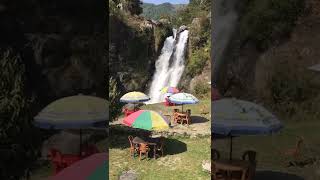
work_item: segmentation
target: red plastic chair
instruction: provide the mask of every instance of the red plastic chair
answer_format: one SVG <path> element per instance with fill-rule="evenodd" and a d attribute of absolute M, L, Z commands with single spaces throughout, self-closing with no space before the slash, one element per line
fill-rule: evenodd
<path fill-rule="evenodd" d="M 54 174 L 56 174 L 66 167 L 66 164 L 63 163 L 62 156 L 61 152 L 57 150 L 52 148 L 52 149 L 49 150 L 48 158 L 49 158 L 51 162 L 53 167 L 54 167 Z"/>
<path fill-rule="evenodd" d="M 164 105 L 167 106 L 175 106 L 175 104 L 170 102 L 168 98 L 165 98 L 165 100 Z"/>
<path fill-rule="evenodd" d="M 63 169 L 80 160 L 81 160 L 81 157 L 77 155 L 66 154 L 62 154 L 59 150 L 53 148 L 51 149 L 50 149 L 48 157 L 51 161 L 52 164 L 54 168 L 54 174 L 56 174 L 62 170 Z"/>
<path fill-rule="evenodd" d="M 125 108 L 124 111 L 125 117 L 126 117 L 135 112 L 134 110 L 130 110 Z"/>

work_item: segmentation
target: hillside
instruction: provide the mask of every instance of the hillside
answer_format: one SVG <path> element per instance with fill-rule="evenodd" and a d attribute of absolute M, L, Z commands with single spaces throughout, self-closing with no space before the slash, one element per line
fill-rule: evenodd
<path fill-rule="evenodd" d="M 168 16 L 174 15 L 177 11 L 178 10 L 186 6 L 187 5 L 179 4 L 175 4 L 165 3 L 157 5 L 149 3 L 143 3 L 141 7 L 143 8 L 143 11 L 142 16 L 143 16 L 149 19 L 159 20 L 161 16 Z"/>

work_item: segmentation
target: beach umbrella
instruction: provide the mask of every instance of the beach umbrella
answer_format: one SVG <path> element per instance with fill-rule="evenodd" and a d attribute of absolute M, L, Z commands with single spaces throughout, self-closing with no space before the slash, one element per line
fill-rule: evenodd
<path fill-rule="evenodd" d="M 120 98 L 120 102 L 129 103 L 138 103 L 148 101 L 150 100 L 150 97 L 145 94 L 141 92 L 134 91 L 132 92 L 127 93 Z"/>
<path fill-rule="evenodd" d="M 49 129 L 76 129 L 80 130 L 80 152 L 81 154 L 82 129 L 85 129 L 97 127 L 106 127 L 107 123 L 109 119 L 109 108 L 108 101 L 104 99 L 98 97 L 81 95 L 71 96 L 59 99 L 53 102 L 48 105 L 37 114 L 34 118 L 34 125 L 40 128 Z"/>
<path fill-rule="evenodd" d="M 271 113 L 263 107 L 257 104 L 250 102 L 236 99 L 232 98 L 226 98 L 215 101 L 212 106 L 213 119 L 211 128 L 214 135 L 230 137 L 230 159 L 232 159 L 232 137 L 244 135 L 272 134 L 280 131 L 283 127 L 282 123 Z"/>
<path fill-rule="evenodd" d="M 149 110 L 140 110 L 138 111 L 133 113 L 128 116 L 124 119 L 122 123 L 127 126 L 135 128 L 147 130 L 151 131 L 152 130 L 159 131 L 169 129 L 169 121 L 157 112 Z"/>
<path fill-rule="evenodd" d="M 182 112 L 183 110 L 183 105 L 186 104 L 195 104 L 199 102 L 199 101 L 196 97 L 191 94 L 187 93 L 178 93 L 176 94 L 175 94 L 169 97 L 169 101 L 173 103 L 178 105 L 182 105 Z"/>
<path fill-rule="evenodd" d="M 108 164 L 109 166 L 108 159 L 108 154 L 106 153 L 98 153 L 90 156 L 82 160 L 76 162 L 70 166 L 67 167 L 58 173 L 58 174 L 53 177 L 49 178 L 49 180 L 101 180 L 99 179 L 108 180 L 109 178 L 108 168 L 109 170 Z"/>
<path fill-rule="evenodd" d="M 130 110 L 135 110 L 133 109 L 137 108 L 137 105 L 139 107 L 143 105 L 141 104 L 127 103 L 129 104 L 126 104 L 122 107 L 127 109 Z"/>
<path fill-rule="evenodd" d="M 160 90 L 162 92 L 160 93 L 167 94 L 165 93 L 175 94 L 181 92 L 175 87 L 165 87 Z"/>

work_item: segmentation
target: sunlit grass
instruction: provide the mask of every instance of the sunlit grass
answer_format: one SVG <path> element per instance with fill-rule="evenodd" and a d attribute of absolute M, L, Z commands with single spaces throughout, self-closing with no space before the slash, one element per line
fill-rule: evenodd
<path fill-rule="evenodd" d="M 129 152 L 129 148 L 114 148 L 112 143 L 109 151 L 110 159 L 110 174 L 109 176 L 111 180 L 115 180 L 119 178 L 119 177 L 123 171 L 132 170 L 136 171 L 138 175 L 139 179 L 147 179 L 145 180 L 156 179 L 210 179 L 210 174 L 206 172 L 202 171 L 201 165 L 203 160 L 209 160 L 211 156 L 210 151 L 210 146 L 211 138 L 207 137 L 208 138 L 204 138 L 186 139 L 187 138 L 172 139 L 171 143 L 166 143 L 165 153 L 169 151 L 170 155 L 166 155 L 155 160 L 153 159 L 146 159 L 139 161 L 138 157 L 134 158 L 130 156 Z M 179 148 L 174 142 L 177 141 L 186 144 L 186 148 L 184 152 L 178 152 L 176 155 L 174 150 Z M 119 140 L 113 142 L 128 144 L 127 139 L 119 137 Z"/>

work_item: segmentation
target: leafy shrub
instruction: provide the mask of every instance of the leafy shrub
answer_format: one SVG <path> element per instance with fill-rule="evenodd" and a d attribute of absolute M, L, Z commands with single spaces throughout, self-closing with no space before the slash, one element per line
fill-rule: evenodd
<path fill-rule="evenodd" d="M 278 37 L 288 36 L 295 24 L 295 22 L 304 9 L 304 0 L 255 0 L 253 1 L 248 1 L 247 8 L 241 20 L 241 25 L 240 30 L 242 41 L 250 40 L 255 43 L 258 48 L 264 49 L 268 48 L 275 40 L 280 38 Z"/>
<path fill-rule="evenodd" d="M 109 100 L 110 104 L 109 109 L 110 118 L 111 120 L 115 120 L 117 118 L 121 111 L 121 104 L 119 103 L 120 95 L 120 91 L 118 89 L 116 80 L 114 78 L 110 77 L 109 82 Z"/>
<path fill-rule="evenodd" d="M 194 87 L 194 92 L 196 96 L 202 98 L 200 97 L 204 97 L 208 96 L 208 92 L 209 94 L 211 89 L 209 84 L 206 83 L 208 82 L 202 81 L 197 81 Z"/>
<path fill-rule="evenodd" d="M 208 61 L 210 60 L 210 50 L 207 48 L 199 48 L 201 49 L 197 49 L 192 52 L 189 58 L 186 71 L 189 76 L 193 77 L 201 73 L 207 62 Z"/>
<path fill-rule="evenodd" d="M 293 60 L 287 60 L 283 62 L 278 62 L 278 59 L 267 59 L 267 61 L 261 62 L 266 64 L 259 64 L 260 69 L 258 69 L 256 73 L 260 75 L 256 77 L 256 88 L 258 99 L 262 101 L 266 105 L 275 112 L 285 118 L 299 120 L 310 119 L 314 119 L 319 118 L 319 113 L 317 109 L 319 106 L 319 101 L 316 100 L 320 98 L 319 87 L 320 89 L 320 82 L 314 79 L 313 75 L 308 69 L 300 68 L 297 62 Z"/>
<path fill-rule="evenodd" d="M 0 157 L 0 179 L 19 179 L 27 174 L 30 169 L 31 164 L 35 161 L 39 152 L 39 147 L 41 143 L 41 135 L 39 135 L 39 131 L 32 126 L 32 110 L 33 98 L 29 97 L 27 93 L 25 67 L 19 55 L 15 54 L 12 50 L 5 50 L 0 55 L 0 101 Z"/>

